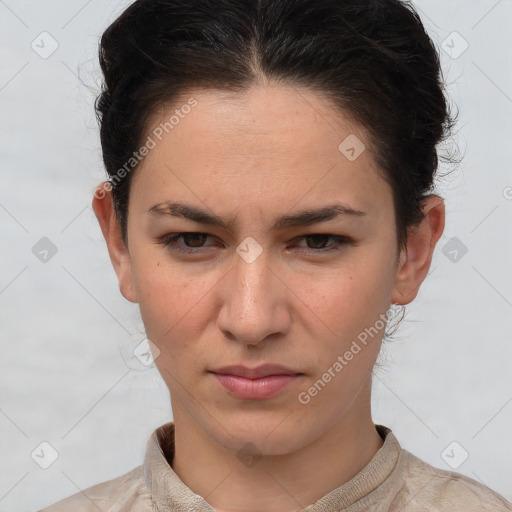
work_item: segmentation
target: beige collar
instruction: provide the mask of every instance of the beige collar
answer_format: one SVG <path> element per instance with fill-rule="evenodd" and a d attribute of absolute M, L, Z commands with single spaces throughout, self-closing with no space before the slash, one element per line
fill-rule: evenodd
<path fill-rule="evenodd" d="M 161 426 L 154 431 L 148 442 L 143 467 L 145 483 L 158 512 L 216 512 L 214 508 L 202 497 L 196 494 L 181 481 L 168 462 L 174 456 L 174 422 L 170 422 Z M 377 430 L 384 440 L 383 445 L 370 461 L 359 473 L 346 483 L 331 491 L 314 503 L 304 508 L 302 512 L 337 512 L 342 508 L 350 506 L 379 487 L 388 477 L 395 467 L 400 454 L 401 448 L 397 440 L 389 428 L 380 425 L 376 425 Z"/>

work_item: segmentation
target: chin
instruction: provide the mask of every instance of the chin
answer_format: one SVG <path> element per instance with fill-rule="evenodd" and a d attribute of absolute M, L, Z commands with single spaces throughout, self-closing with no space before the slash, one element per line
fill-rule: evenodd
<path fill-rule="evenodd" d="M 224 415 L 221 427 L 215 422 L 208 427 L 209 433 L 218 443 L 227 449 L 237 452 L 241 450 L 250 450 L 252 444 L 261 455 L 282 455 L 290 453 L 310 443 L 315 437 L 315 425 L 308 427 L 309 422 L 299 415 L 299 412 L 283 408 L 277 411 L 235 411 L 228 416 Z"/>

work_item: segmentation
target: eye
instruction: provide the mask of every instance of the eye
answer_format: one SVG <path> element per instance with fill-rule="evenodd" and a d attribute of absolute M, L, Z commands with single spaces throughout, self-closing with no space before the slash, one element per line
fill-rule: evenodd
<path fill-rule="evenodd" d="M 204 245 L 200 245 L 211 235 L 205 233 L 191 232 L 180 233 L 167 235 L 160 239 L 157 243 L 159 243 L 166 247 L 169 246 L 175 251 L 188 254 L 193 254 L 199 252 L 205 252 L 196 250 L 205 247 Z M 185 242 L 185 246 L 179 243 L 180 239 Z M 191 245 L 187 244 L 191 241 Z"/>
<path fill-rule="evenodd" d="M 204 253 L 205 247 L 213 247 L 213 245 L 204 245 L 208 238 L 214 238 L 207 233 L 191 232 L 185 232 L 166 235 L 156 242 L 166 247 L 168 247 L 177 252 L 187 254 L 195 254 Z M 296 240 L 302 240 L 306 242 L 307 246 L 298 246 L 301 253 L 313 254 L 320 255 L 335 250 L 339 250 L 340 246 L 353 243 L 351 239 L 341 236 L 326 234 L 309 234 L 297 238 Z M 327 244 L 328 240 L 333 240 L 333 243 Z"/>
<path fill-rule="evenodd" d="M 309 235 L 305 235 L 299 238 L 304 240 L 308 246 L 310 243 L 314 247 L 306 247 L 306 251 L 302 251 L 300 252 L 315 253 L 324 253 L 329 252 L 334 250 L 338 250 L 341 245 L 345 245 L 351 243 L 351 242 L 348 238 L 340 236 L 327 234 L 311 234 Z M 330 244 L 326 245 L 329 239 L 335 240 Z"/>

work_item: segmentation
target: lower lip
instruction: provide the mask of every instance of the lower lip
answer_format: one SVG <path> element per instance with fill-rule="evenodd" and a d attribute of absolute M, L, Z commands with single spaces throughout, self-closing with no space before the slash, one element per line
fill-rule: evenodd
<path fill-rule="evenodd" d="M 286 388 L 298 379 L 299 374 L 287 375 L 273 375 L 255 379 L 250 379 L 238 376 L 225 374 L 217 374 L 213 374 L 222 386 L 236 398 L 245 399 L 264 399 L 274 396 Z"/>

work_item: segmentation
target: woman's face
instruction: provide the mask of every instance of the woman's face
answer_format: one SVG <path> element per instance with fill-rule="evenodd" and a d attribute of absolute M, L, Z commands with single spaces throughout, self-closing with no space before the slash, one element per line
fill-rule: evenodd
<path fill-rule="evenodd" d="M 381 344 L 388 307 L 397 300 L 396 277 L 398 259 L 391 187 L 379 176 L 364 132 L 313 91 L 277 85 L 255 87 L 244 95 L 210 90 L 193 92 L 161 117 L 153 118 L 149 132 L 151 149 L 135 173 L 130 194 L 128 222 L 128 259 L 117 269 L 123 296 L 139 304 L 147 336 L 160 350 L 155 362 L 170 391 L 175 418 L 186 416 L 220 444 L 236 450 L 249 441 L 266 453 L 286 453 L 307 445 L 341 422 L 368 414 L 371 373 Z M 235 391 L 226 388 L 213 372 L 231 364 L 254 368 L 264 364 L 280 364 L 298 375 L 284 379 L 270 378 L 255 391 L 238 379 L 224 379 L 235 384 Z M 181 233 L 198 233 L 178 238 L 166 246 L 161 241 Z M 173 116 L 172 129 L 161 126 Z M 343 206 L 363 213 L 343 213 Z"/>

